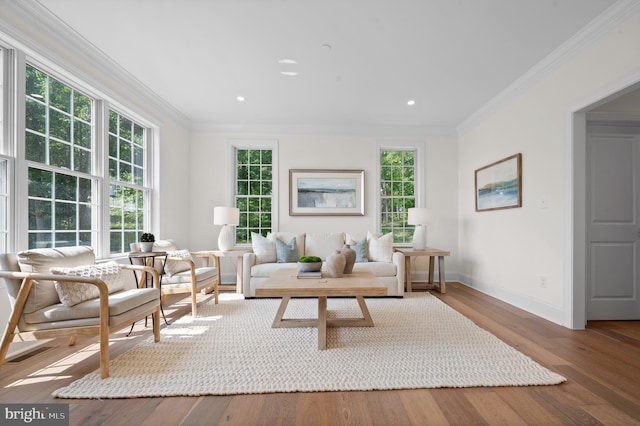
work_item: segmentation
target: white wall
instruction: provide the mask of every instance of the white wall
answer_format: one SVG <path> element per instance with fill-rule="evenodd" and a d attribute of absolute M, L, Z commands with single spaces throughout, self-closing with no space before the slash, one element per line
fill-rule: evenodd
<path fill-rule="evenodd" d="M 102 62 L 104 58 L 90 56 L 96 54 L 72 34 L 65 33 L 63 27 L 48 28 L 52 23 L 38 14 L 38 9 L 30 13 L 21 9 L 17 3 L 0 2 L 0 40 L 5 45 L 19 49 L 31 57 L 56 67 L 98 90 L 103 95 L 125 106 L 133 113 L 144 117 L 158 127 L 159 136 L 154 147 L 157 153 L 158 181 L 161 191 L 154 199 L 154 228 L 160 237 L 172 237 L 182 244 L 188 244 L 189 222 L 187 208 L 190 196 L 189 185 L 189 128 L 182 117 L 139 86 L 135 80 L 121 74 L 110 64 Z M 10 312 L 10 305 L 3 283 L 0 292 L 0 325 L 7 324 Z M 10 350 L 9 357 L 26 350 L 30 345 L 13 344 Z"/>
<path fill-rule="evenodd" d="M 192 224 L 190 239 L 193 249 L 210 249 L 216 247 L 219 228 L 212 225 L 213 206 L 228 205 L 233 194 L 233 167 L 228 149 L 230 140 L 277 140 L 279 156 L 278 191 L 278 213 L 279 231 L 331 232 L 338 231 L 360 233 L 375 229 L 376 223 L 375 209 L 376 173 L 376 146 L 378 142 L 400 143 L 409 141 L 401 138 L 395 139 L 364 136 L 351 136 L 308 134 L 223 134 L 203 131 L 191 133 L 191 183 L 194 190 L 190 206 L 190 220 Z M 452 257 L 446 261 L 448 276 L 454 277 L 457 266 L 457 147 L 456 138 L 452 136 L 428 136 L 416 141 L 423 146 L 425 170 L 425 191 L 426 205 L 433 209 L 433 222 L 428 229 L 428 245 L 452 251 Z M 310 217 L 289 215 L 289 170 L 298 168 L 335 169 L 361 169 L 365 171 L 365 216 Z M 223 281 L 236 272 L 230 272 L 231 264 L 223 266 Z"/>
<path fill-rule="evenodd" d="M 571 289 L 581 283 L 573 282 L 572 270 L 573 266 L 571 233 L 572 215 L 571 207 L 572 169 L 572 113 L 597 99 L 598 94 L 607 95 L 623 82 L 640 80 L 640 17 L 636 14 L 563 60 L 561 64 L 539 76 L 517 95 L 495 105 L 461 127 L 459 138 L 459 262 L 462 280 L 468 284 L 550 320 L 569 326 L 572 308 Z M 474 170 L 517 152 L 523 153 L 523 208 L 486 212 L 474 212 Z M 547 281 L 547 288 L 540 286 L 543 275 Z"/>

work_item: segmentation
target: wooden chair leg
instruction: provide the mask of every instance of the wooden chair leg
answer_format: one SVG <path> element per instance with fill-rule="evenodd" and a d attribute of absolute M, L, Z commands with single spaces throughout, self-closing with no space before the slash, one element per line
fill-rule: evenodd
<path fill-rule="evenodd" d="M 76 335 L 74 335 L 69 337 L 68 344 L 70 346 L 74 346 L 76 344 L 78 336 Z"/>
<path fill-rule="evenodd" d="M 194 291 L 191 292 L 192 300 L 192 315 L 194 319 L 197 315 L 197 293 Z"/>
<path fill-rule="evenodd" d="M 218 281 L 215 281 L 214 284 L 214 296 L 215 304 L 218 304 L 219 289 L 218 285 Z"/>

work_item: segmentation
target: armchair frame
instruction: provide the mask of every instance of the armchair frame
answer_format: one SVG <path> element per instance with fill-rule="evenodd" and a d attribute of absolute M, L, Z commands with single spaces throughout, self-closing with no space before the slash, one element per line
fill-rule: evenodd
<path fill-rule="evenodd" d="M 16 331 L 31 289 L 35 280 L 60 280 L 62 276 L 52 274 L 4 271 L 0 271 L 0 278 L 22 281 L 9 321 L 4 331 L 0 348 L 0 369 L 3 365 L 10 345 L 14 340 L 33 340 L 53 338 L 69 337 L 69 346 L 75 345 L 78 336 L 85 335 L 99 335 L 100 355 L 100 373 L 102 378 L 107 378 L 109 374 L 109 334 L 129 326 L 134 322 L 142 319 L 149 315 L 153 315 L 153 328 L 154 340 L 157 344 L 160 340 L 160 297 L 156 306 L 133 316 L 129 316 L 114 324 L 110 324 L 109 309 L 109 296 L 107 284 L 99 278 L 89 277 L 65 276 L 63 281 L 84 283 L 96 286 L 99 292 L 99 324 L 88 326 L 74 326 L 43 330 L 20 332 Z M 153 287 L 160 289 L 158 271 L 150 267 L 134 265 L 118 265 L 123 269 L 131 270 L 153 274 Z M 137 285 L 140 287 L 140 280 Z"/>

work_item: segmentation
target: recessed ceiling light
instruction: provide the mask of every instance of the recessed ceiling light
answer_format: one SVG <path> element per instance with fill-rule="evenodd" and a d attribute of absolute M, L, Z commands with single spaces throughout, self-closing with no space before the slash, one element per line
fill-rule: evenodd
<path fill-rule="evenodd" d="M 282 59 L 278 61 L 281 64 L 296 64 L 298 63 L 294 60 L 290 59 Z"/>
<path fill-rule="evenodd" d="M 279 72 L 283 75 L 288 76 L 295 76 L 299 74 L 297 72 L 289 71 L 283 71 Z"/>
<path fill-rule="evenodd" d="M 415 105 L 416 101 L 412 99 L 411 99 L 407 101 L 407 105 L 410 106 L 411 106 Z"/>
<path fill-rule="evenodd" d="M 240 103 L 241 102 L 245 101 L 245 97 L 243 96 L 237 96 L 236 100 L 237 99 Z"/>

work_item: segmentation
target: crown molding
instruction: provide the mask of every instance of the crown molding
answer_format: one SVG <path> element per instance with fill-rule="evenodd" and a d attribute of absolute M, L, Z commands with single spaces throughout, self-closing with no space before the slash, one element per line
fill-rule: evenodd
<path fill-rule="evenodd" d="M 600 39 L 630 18 L 640 13 L 640 2 L 636 0 L 619 0 L 588 25 L 583 28 L 577 33 L 506 88 L 457 126 L 457 132 L 460 136 L 469 132 L 496 111 L 522 94 L 566 63 L 573 57 Z"/>
<path fill-rule="evenodd" d="M 313 134 L 347 136 L 379 137 L 398 137 L 419 139 L 426 137 L 457 137 L 456 129 L 452 127 L 442 127 L 387 125 L 367 126 L 330 126 L 305 124 L 299 125 L 293 124 L 271 125 L 265 124 L 261 125 L 245 124 L 219 124 L 202 122 L 192 124 L 191 130 L 196 133 L 239 134 L 273 134 L 277 135 L 288 134 Z"/>
<path fill-rule="evenodd" d="M 147 102 L 162 112 L 170 116 L 187 129 L 191 128 L 191 122 L 183 114 L 141 82 L 134 76 L 71 28 L 36 0 L 22 0 L 15 2 L 0 2 L 1 17 L 0 22 L 0 32 L 10 38 L 9 42 L 16 48 L 24 50 L 26 54 L 73 75 L 100 92 L 106 97 L 126 107 L 131 104 L 131 100 L 125 98 L 88 73 L 84 71 L 63 55 L 67 53 L 90 64 L 92 68 L 99 69 L 101 73 L 106 73 L 125 92 L 131 94 L 142 101 L 139 107 L 148 115 Z M 154 119 L 157 123 L 162 120 Z"/>

